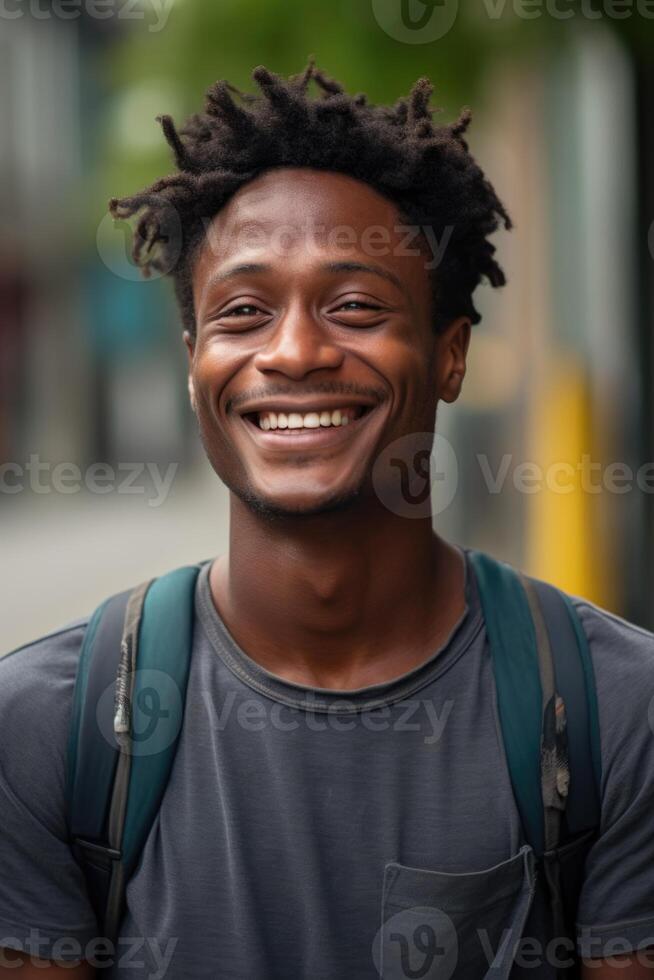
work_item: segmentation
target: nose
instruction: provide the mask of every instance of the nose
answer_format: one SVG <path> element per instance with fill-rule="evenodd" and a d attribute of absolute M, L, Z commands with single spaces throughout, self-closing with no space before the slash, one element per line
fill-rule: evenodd
<path fill-rule="evenodd" d="M 257 352 L 254 359 L 255 368 L 263 372 L 278 372 L 298 381 L 312 371 L 338 368 L 341 364 L 344 356 L 343 352 L 311 313 L 300 305 L 296 304 L 288 309 L 281 317 L 269 339 L 268 343 Z"/>

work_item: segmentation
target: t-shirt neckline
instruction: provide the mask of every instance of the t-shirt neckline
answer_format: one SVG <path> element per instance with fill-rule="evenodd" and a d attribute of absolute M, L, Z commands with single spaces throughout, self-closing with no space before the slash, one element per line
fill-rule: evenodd
<path fill-rule="evenodd" d="M 213 601 L 209 578 L 212 561 L 205 562 L 199 574 L 196 591 L 196 614 L 215 652 L 234 675 L 251 689 L 275 701 L 303 710 L 348 714 L 382 707 L 408 697 L 443 674 L 466 652 L 483 626 L 483 617 L 475 575 L 467 548 L 455 546 L 464 558 L 465 576 L 465 604 L 463 613 L 439 647 L 422 663 L 397 677 L 377 684 L 351 690 L 312 687 L 295 683 L 269 671 L 256 662 L 239 646 L 222 619 Z"/>

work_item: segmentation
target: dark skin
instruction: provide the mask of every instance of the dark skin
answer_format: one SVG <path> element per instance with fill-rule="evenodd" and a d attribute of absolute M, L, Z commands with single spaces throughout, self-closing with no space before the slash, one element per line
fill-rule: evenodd
<path fill-rule="evenodd" d="M 302 169 L 270 171 L 241 189 L 212 223 L 194 266 L 193 285 L 198 335 L 184 335 L 189 355 L 189 388 L 205 449 L 214 468 L 230 489 L 230 552 L 212 564 L 211 587 L 215 604 L 239 646 L 265 668 L 297 684 L 347 691 L 393 679 L 423 662 L 442 644 L 464 612 L 464 573 L 459 553 L 432 530 L 431 518 L 401 518 L 382 504 L 371 479 L 374 461 L 385 447 L 411 432 L 433 432 L 438 402 L 454 402 L 461 392 L 470 337 L 470 320 L 459 316 L 438 335 L 433 328 L 433 302 L 424 254 L 405 255 L 396 228 L 403 223 L 394 206 L 368 186 L 344 175 Z M 335 444 L 295 447 L 291 443 L 265 444 L 240 412 L 272 406 L 287 397 L 307 403 L 326 399 L 320 383 L 332 382 L 334 404 L 347 404 L 352 392 L 368 403 L 369 417 Z M 652 975 L 651 957 L 631 955 L 584 962 L 581 976 L 598 980 L 620 977 L 641 980 Z M 329 230 L 345 225 L 355 232 L 347 247 L 306 235 L 306 220 Z M 364 244 L 366 229 L 383 226 L 391 246 L 373 258 Z M 248 244 L 241 234 L 254 221 L 259 231 Z M 274 236 L 282 224 L 290 231 L 282 248 Z M 343 261 L 377 269 L 342 268 Z"/>
<path fill-rule="evenodd" d="M 380 501 L 370 480 L 374 462 L 382 448 L 408 433 L 433 431 L 438 400 L 454 401 L 461 391 L 470 334 L 470 320 L 461 316 L 438 336 L 432 327 L 432 301 L 425 254 L 403 255 L 400 217 L 394 205 L 366 185 L 341 174 L 287 169 L 269 172 L 244 187 L 214 220 L 195 263 L 193 281 L 198 338 L 187 337 L 192 395 L 204 445 L 214 469 L 230 488 L 230 552 L 212 565 L 211 586 L 216 605 L 237 642 L 265 668 L 295 683 L 346 691 L 396 678 L 428 658 L 460 619 L 464 608 L 464 574 L 460 554 L 432 531 L 430 518 L 408 520 L 390 511 Z M 352 404 L 352 391 L 367 406 L 366 418 L 344 431 L 337 444 L 296 447 L 287 435 L 280 447 L 265 447 L 239 411 L 281 403 L 285 397 L 321 407 Z M 353 228 L 353 243 L 307 236 L 306 221 L 315 229 Z M 389 245 L 380 256 L 365 246 L 367 228 L 382 226 L 388 230 Z M 249 245 L 243 231 L 254 222 L 260 230 Z M 340 267 L 338 262 L 374 266 L 376 271 Z M 281 224 L 289 229 L 282 242 L 274 235 Z M 319 391 L 328 381 L 337 393 Z"/>
<path fill-rule="evenodd" d="M 190 361 L 189 388 L 209 460 L 230 489 L 230 553 L 212 563 L 211 585 L 214 601 L 234 638 L 252 658 L 278 675 L 300 684 L 346 691 L 393 679 L 426 660 L 443 642 L 464 611 L 463 570 L 459 553 L 431 530 L 431 518 L 401 518 L 382 504 L 371 481 L 372 466 L 383 448 L 411 432 L 433 432 L 438 401 L 454 402 L 461 390 L 470 335 L 470 322 L 462 316 L 436 336 L 425 256 L 404 255 L 393 229 L 403 223 L 392 205 L 367 186 L 343 175 L 291 169 L 271 172 L 245 186 L 213 222 L 193 270 L 198 339 L 185 336 Z M 238 411 L 284 399 L 349 404 L 353 399 L 368 403 L 369 418 L 320 444 L 265 443 Z M 652 958 L 641 953 L 585 962 L 583 980 L 645 980 L 653 975 Z M 47 973 L 87 980 L 97 973 L 88 963 L 73 968 L 29 959 L 6 949 L 0 974 L 30 980 Z M 330 229 L 344 225 L 354 230 L 356 245 L 308 245 L 300 223 L 282 249 L 273 239 L 276 228 L 295 224 L 298 214 Z M 385 226 L 395 247 L 373 256 L 363 245 L 365 228 Z M 255 220 L 264 234 L 255 246 L 235 233 Z M 377 271 L 333 268 L 344 261 L 377 266 Z M 250 268 L 214 281 L 246 262 Z M 327 380 L 334 390 L 327 396 L 319 385 Z"/>

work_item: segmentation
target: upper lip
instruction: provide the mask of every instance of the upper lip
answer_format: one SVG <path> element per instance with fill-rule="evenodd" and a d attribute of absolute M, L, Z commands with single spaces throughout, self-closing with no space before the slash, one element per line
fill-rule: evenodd
<path fill-rule="evenodd" d="M 264 402 L 258 401 L 241 405 L 235 411 L 240 415 L 270 411 L 275 412 L 306 414 L 312 412 L 330 411 L 349 406 L 360 406 L 371 408 L 379 403 L 370 399 L 364 399 L 346 395 L 328 398 L 320 397 L 299 401 L 286 398 L 272 399 Z"/>

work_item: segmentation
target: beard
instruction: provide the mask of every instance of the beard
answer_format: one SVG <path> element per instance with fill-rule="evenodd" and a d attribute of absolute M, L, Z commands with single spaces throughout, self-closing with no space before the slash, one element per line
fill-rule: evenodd
<path fill-rule="evenodd" d="M 230 491 L 235 494 L 256 517 L 273 522 L 303 517 L 313 517 L 331 513 L 343 512 L 352 509 L 361 501 L 363 494 L 362 486 L 326 497 L 318 503 L 304 506 L 287 506 L 258 494 L 251 485 L 230 485 L 221 477 Z"/>
<path fill-rule="evenodd" d="M 347 488 L 327 495 L 314 504 L 300 505 L 286 505 L 259 493 L 250 482 L 244 469 L 239 466 L 233 467 L 217 464 L 220 458 L 224 464 L 225 453 L 230 453 L 230 447 L 225 442 L 218 452 L 215 443 L 215 431 L 205 426 L 198 414 L 197 420 L 198 433 L 208 460 L 217 476 L 226 487 L 233 494 L 258 518 L 272 522 L 278 522 L 292 518 L 312 517 L 333 513 L 345 512 L 359 506 L 365 497 L 364 488 L 371 483 L 370 474 L 364 475 L 357 486 Z M 300 457 L 296 463 L 304 462 Z"/>

